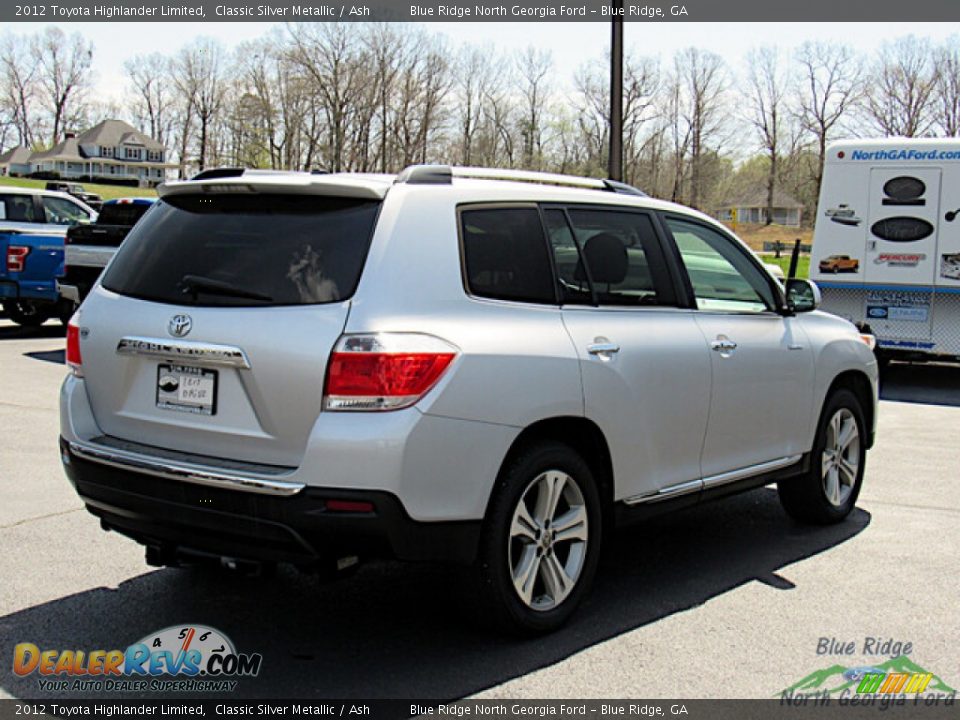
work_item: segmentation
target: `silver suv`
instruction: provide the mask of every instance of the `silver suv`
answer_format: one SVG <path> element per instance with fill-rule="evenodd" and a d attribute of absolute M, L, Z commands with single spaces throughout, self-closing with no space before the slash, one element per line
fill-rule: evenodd
<path fill-rule="evenodd" d="M 481 594 L 504 623 L 533 632 L 554 629 L 574 611 L 594 577 L 604 531 L 618 524 L 776 481 L 785 510 L 801 522 L 832 523 L 847 517 L 856 502 L 875 428 L 878 370 L 867 338 L 845 320 L 815 311 L 819 293 L 807 280 L 778 283 L 748 249 L 717 222 L 687 208 L 651 199 L 625 185 L 583 178 L 444 166 L 416 166 L 394 176 L 220 171 L 160 187 L 158 204 L 133 230 L 68 327 L 67 360 L 72 371 L 61 389 L 61 452 L 67 475 L 102 526 L 144 543 L 150 564 L 167 566 L 207 557 L 232 565 L 284 562 L 315 569 L 373 556 L 473 564 Z"/>

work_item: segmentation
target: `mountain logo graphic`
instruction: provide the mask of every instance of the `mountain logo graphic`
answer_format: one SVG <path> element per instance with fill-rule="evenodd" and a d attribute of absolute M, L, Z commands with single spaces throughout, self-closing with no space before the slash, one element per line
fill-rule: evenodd
<path fill-rule="evenodd" d="M 852 693 L 901 693 L 936 692 L 949 694 L 957 691 L 937 675 L 928 671 L 915 663 L 905 656 L 901 655 L 879 664 L 867 666 L 847 667 L 840 665 L 833 665 L 811 673 L 783 690 L 779 695 L 791 695 L 797 693 L 816 693 L 832 695 L 841 693 L 846 690 Z"/>

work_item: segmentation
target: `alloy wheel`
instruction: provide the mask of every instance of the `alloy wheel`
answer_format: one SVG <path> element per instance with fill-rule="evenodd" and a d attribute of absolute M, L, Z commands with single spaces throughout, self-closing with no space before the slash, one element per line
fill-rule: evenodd
<path fill-rule="evenodd" d="M 825 429 L 826 435 L 821 464 L 823 490 L 826 498 L 832 506 L 841 507 L 848 499 L 856 483 L 859 469 L 860 455 L 860 443 L 859 430 L 853 413 L 848 408 L 840 408 L 831 418 Z"/>
<path fill-rule="evenodd" d="M 576 585 L 584 566 L 588 539 L 588 515 L 583 493 L 574 479 L 568 474 L 558 470 L 548 470 L 538 475 L 522 493 L 513 514 L 508 545 L 508 562 L 515 590 L 526 606 L 539 611 L 551 610 L 563 602 Z"/>

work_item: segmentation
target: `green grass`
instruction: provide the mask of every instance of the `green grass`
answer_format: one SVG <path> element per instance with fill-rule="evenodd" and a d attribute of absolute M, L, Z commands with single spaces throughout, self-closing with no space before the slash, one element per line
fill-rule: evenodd
<path fill-rule="evenodd" d="M 760 258 L 766 263 L 776 264 L 781 267 L 785 275 L 788 273 L 790 261 L 790 254 L 784 254 L 778 259 L 772 254 L 759 254 Z M 804 278 L 809 278 L 810 260 L 810 256 L 801 254 L 798 261 L 797 273 L 797 277 Z"/>
<path fill-rule="evenodd" d="M 87 191 L 98 194 L 105 200 L 126 197 L 156 197 L 156 192 L 154 188 L 141 188 L 125 186 L 88 183 L 80 183 Z M 0 177 L 0 187 L 5 186 L 36 188 L 43 189 L 48 181 L 27 178 L 5 177 Z M 65 182 L 74 182 L 72 179 Z"/>

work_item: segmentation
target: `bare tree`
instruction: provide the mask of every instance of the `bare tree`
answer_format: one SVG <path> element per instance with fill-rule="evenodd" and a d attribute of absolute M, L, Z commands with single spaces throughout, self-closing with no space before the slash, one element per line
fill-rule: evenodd
<path fill-rule="evenodd" d="M 867 111 L 870 118 L 880 131 L 891 136 L 917 137 L 927 134 L 933 126 L 933 98 L 939 79 L 933 51 L 929 40 L 908 36 L 882 45 L 869 85 L 870 89 L 867 95 Z"/>
<path fill-rule="evenodd" d="M 541 169 L 543 161 L 543 118 L 550 91 L 549 78 L 553 65 L 552 54 L 548 51 L 536 50 L 532 45 L 518 53 L 515 59 L 519 89 L 523 99 L 523 106 L 520 124 L 520 132 L 523 144 L 523 165 L 529 169 Z"/>
<path fill-rule="evenodd" d="M 131 102 L 131 108 L 135 121 L 143 131 L 161 143 L 166 144 L 170 129 L 172 96 L 170 59 L 158 52 L 147 55 L 137 55 L 124 63 L 124 68 L 129 80 L 134 96 Z"/>
<path fill-rule="evenodd" d="M 38 80 L 40 65 L 35 43 L 28 38 L 9 34 L 0 43 L 0 105 L 17 132 L 19 146 L 31 147 L 36 138 L 36 119 L 34 113 L 35 102 L 38 92 Z"/>
<path fill-rule="evenodd" d="M 934 96 L 939 99 L 939 105 L 936 109 L 936 123 L 940 131 L 946 135 L 953 137 L 960 136 L 960 38 L 952 35 L 937 52 L 935 60 L 937 71 L 937 86 Z"/>
<path fill-rule="evenodd" d="M 689 205 L 698 208 L 704 199 L 703 170 L 705 157 L 711 152 L 710 144 L 716 141 L 725 121 L 723 102 L 728 83 L 724 61 L 716 54 L 691 47 L 677 53 L 675 57 L 674 70 L 678 82 L 679 114 L 688 129 L 690 156 L 690 184 Z"/>
<path fill-rule="evenodd" d="M 224 104 L 226 85 L 224 75 L 224 52 L 221 45 L 212 39 L 200 37 L 182 48 L 173 63 L 174 82 L 183 104 L 181 111 L 186 127 L 192 126 L 196 121 L 197 163 L 200 170 L 207 168 L 208 155 L 213 145 L 212 131 Z M 181 165 L 185 161 L 184 157 L 190 137 L 185 129 L 181 136 Z"/>
<path fill-rule="evenodd" d="M 784 109 L 788 80 L 781 65 L 778 50 L 768 46 L 750 52 L 747 56 L 747 64 L 749 87 L 749 120 L 758 134 L 762 148 L 768 158 L 769 166 L 766 184 L 766 225 L 772 224 L 773 220 L 774 197 L 777 185 L 781 147 L 781 137 L 784 131 L 785 116 Z"/>
<path fill-rule="evenodd" d="M 813 136 L 816 148 L 816 161 L 812 173 L 815 186 L 814 196 L 818 196 L 822 180 L 827 143 L 841 120 L 845 118 L 863 97 L 863 70 L 861 61 L 848 46 L 823 42 L 805 42 L 799 49 L 796 57 L 801 75 L 797 109 L 796 113 L 803 129 Z"/>
<path fill-rule="evenodd" d="M 66 125 L 79 123 L 82 97 L 89 85 L 93 51 L 93 46 L 78 33 L 68 36 L 57 27 L 48 27 L 38 41 L 36 47 L 40 60 L 39 78 L 43 102 L 51 123 L 51 144 L 59 141 Z"/>

